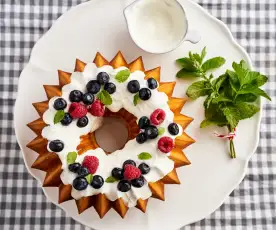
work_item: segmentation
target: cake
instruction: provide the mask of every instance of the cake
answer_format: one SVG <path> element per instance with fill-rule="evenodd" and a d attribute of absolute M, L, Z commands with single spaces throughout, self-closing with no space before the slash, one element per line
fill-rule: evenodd
<path fill-rule="evenodd" d="M 176 82 L 160 82 L 160 67 L 145 71 L 141 56 L 128 64 L 120 51 L 116 56 L 109 62 L 99 52 L 92 63 L 85 63 L 77 59 L 73 73 L 58 70 L 59 85 L 44 85 L 48 100 L 32 104 L 40 116 L 40 118 L 26 125 L 38 136 L 26 146 L 39 154 L 32 167 L 47 172 L 43 183 L 43 187 L 59 187 L 59 203 L 74 199 L 79 213 L 93 206 L 101 219 L 112 207 L 123 219 L 129 208 L 135 207 L 145 213 L 149 197 L 165 200 L 164 191 L 164 184 L 180 184 L 177 174 L 176 168 L 191 164 L 182 150 L 195 141 L 183 131 L 193 119 L 180 113 L 187 99 L 172 97 Z M 98 146 L 94 131 L 98 129 L 105 117 L 117 117 L 124 120 L 128 131 L 128 140 L 124 147 L 111 153 L 106 152 Z"/>

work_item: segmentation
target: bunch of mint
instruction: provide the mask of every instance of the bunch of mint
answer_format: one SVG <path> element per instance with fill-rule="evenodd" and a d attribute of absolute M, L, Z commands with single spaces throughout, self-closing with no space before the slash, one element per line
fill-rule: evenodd
<path fill-rule="evenodd" d="M 205 118 L 201 123 L 200 127 L 202 128 L 213 125 L 224 126 L 228 128 L 229 132 L 233 132 L 238 125 L 239 121 L 254 116 L 260 109 L 256 103 L 257 99 L 261 96 L 271 100 L 267 93 L 260 88 L 262 86 L 267 82 L 268 78 L 258 72 L 251 70 L 247 64 L 243 60 L 239 63 L 233 62 L 232 65 L 233 70 L 228 70 L 223 74 L 216 78 L 214 78 L 213 74 L 207 74 L 212 70 L 216 69 L 224 65 L 225 59 L 221 57 L 215 57 L 204 61 L 206 54 L 206 48 L 204 48 L 200 54 L 189 52 L 189 56 L 177 60 L 175 61 L 183 67 L 177 74 L 177 78 L 191 78 L 189 77 L 201 78 L 202 80 L 195 82 L 189 86 L 186 93 L 188 97 L 194 100 L 202 96 L 207 96 L 204 102 L 205 114 Z M 233 140 L 230 138 L 230 154 L 231 158 L 236 158 L 236 155 Z"/>

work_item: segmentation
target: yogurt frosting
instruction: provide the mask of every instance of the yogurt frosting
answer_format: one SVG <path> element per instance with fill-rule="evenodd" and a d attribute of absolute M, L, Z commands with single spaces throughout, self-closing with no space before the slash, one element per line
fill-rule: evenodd
<path fill-rule="evenodd" d="M 157 143 L 161 135 L 155 139 L 149 140 L 142 144 L 138 144 L 135 139 L 128 141 L 123 149 L 114 152 L 108 155 L 100 148 L 94 150 L 90 150 L 82 154 L 77 156 L 76 162 L 82 163 L 85 156 L 96 156 L 99 160 L 99 167 L 95 174 L 100 175 L 105 179 L 111 175 L 111 172 L 114 167 L 122 167 L 124 161 L 130 159 L 134 160 L 138 166 L 142 162 L 147 163 L 151 169 L 149 173 L 144 176 L 146 183 L 140 188 L 136 188 L 132 186 L 131 190 L 127 192 L 120 192 L 117 188 L 118 182 L 110 183 L 106 183 L 99 189 L 95 189 L 89 186 L 83 192 L 72 188 L 71 196 L 76 199 L 101 193 L 105 194 L 108 199 L 112 201 L 121 198 L 128 207 L 132 207 L 136 205 L 138 199 L 148 199 L 152 194 L 148 186 L 148 182 L 156 182 L 172 171 L 174 167 L 174 162 L 168 158 L 169 154 L 165 154 L 159 151 L 157 147 Z M 105 106 L 113 112 L 117 112 L 122 108 L 135 115 L 138 119 L 143 116 L 149 117 L 152 112 L 156 109 L 162 109 L 166 112 L 166 117 L 160 127 L 164 127 L 166 131 L 162 136 L 170 136 L 173 140 L 183 132 L 182 128 L 179 124 L 179 135 L 174 136 L 169 133 L 167 129 L 168 125 L 173 122 L 174 116 L 167 103 L 168 99 L 166 94 L 157 90 L 151 90 L 152 95 L 149 100 L 139 102 L 135 107 L 133 103 L 133 95 L 127 89 L 128 82 L 135 79 L 139 81 L 141 88 L 147 87 L 147 81 L 144 79 L 145 75 L 142 71 L 134 71 L 125 82 L 121 83 L 117 82 L 115 78 L 116 74 L 127 67 L 122 67 L 115 69 L 111 66 L 107 65 L 99 68 L 93 63 L 88 63 L 83 72 L 74 72 L 71 76 L 71 82 L 62 88 L 62 96 L 67 102 L 67 108 L 63 111 L 68 112 L 70 103 L 69 95 L 72 90 L 79 90 L 86 93 L 86 84 L 91 80 L 96 80 L 96 77 L 99 72 L 107 72 L 110 77 L 110 81 L 116 85 L 116 92 L 111 95 L 113 101 L 111 105 Z M 77 147 L 80 142 L 80 137 L 94 131 L 100 127 L 102 121 L 102 117 L 96 117 L 88 113 L 87 116 L 89 121 L 87 126 L 83 128 L 77 127 L 77 120 L 75 120 L 68 126 L 62 126 L 60 123 L 54 124 L 54 118 L 56 111 L 53 106 L 54 102 L 58 97 L 54 97 L 49 102 L 49 109 L 43 115 L 44 122 L 48 125 L 42 131 L 42 136 L 50 141 L 58 139 L 64 142 L 64 148 L 61 152 L 57 153 L 62 163 L 62 167 L 63 171 L 61 177 L 63 184 L 72 184 L 77 175 L 68 170 L 67 157 L 68 152 L 77 151 Z M 151 154 L 152 158 L 148 160 L 139 160 L 138 155 L 142 152 L 147 152 Z M 48 150 L 51 151 L 48 146 Z"/>

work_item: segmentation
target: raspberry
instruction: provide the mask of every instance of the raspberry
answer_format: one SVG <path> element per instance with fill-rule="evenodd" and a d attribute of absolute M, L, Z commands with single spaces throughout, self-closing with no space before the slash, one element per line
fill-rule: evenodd
<path fill-rule="evenodd" d="M 84 161 L 83 159 L 82 166 L 83 166 L 87 168 L 89 170 L 90 174 L 94 174 L 97 170 L 99 165 L 99 161 L 97 157 L 93 156 L 85 156 Z"/>
<path fill-rule="evenodd" d="M 169 153 L 173 148 L 174 147 L 174 143 L 172 138 L 168 137 L 165 136 L 165 137 L 160 138 L 158 142 L 158 148 L 161 152 L 165 153 Z"/>
<path fill-rule="evenodd" d="M 139 178 L 141 175 L 141 170 L 130 164 L 127 164 L 124 169 L 124 179 L 129 180 L 131 180 Z"/>
<path fill-rule="evenodd" d="M 90 112 L 91 114 L 95 116 L 100 117 L 104 116 L 105 109 L 104 105 L 99 101 L 101 100 L 97 100 L 91 105 Z"/>
<path fill-rule="evenodd" d="M 151 123 L 154 125 L 158 125 L 160 124 L 165 120 L 166 114 L 164 111 L 165 110 L 159 109 L 157 109 L 151 114 L 150 119 Z"/>
<path fill-rule="evenodd" d="M 73 102 L 70 106 L 69 110 L 69 114 L 70 114 L 72 118 L 80 118 L 84 117 L 87 113 L 87 108 L 82 104 L 81 103 Z"/>

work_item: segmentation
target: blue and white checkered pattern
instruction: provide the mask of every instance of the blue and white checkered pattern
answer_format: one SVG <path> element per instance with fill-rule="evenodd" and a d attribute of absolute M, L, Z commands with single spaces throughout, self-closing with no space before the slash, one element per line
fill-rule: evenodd
<path fill-rule="evenodd" d="M 31 50 L 35 43 L 49 28 L 60 15 L 70 8 L 86 0 L 0 0 L 0 126 L 0 144 L 1 148 L 0 159 L 0 177 L 1 181 L 0 190 L 0 229 L 27 229 L 87 229 L 69 217 L 59 208 L 47 201 L 37 181 L 27 172 L 15 136 L 13 128 L 13 106 L 16 98 L 18 78 L 22 69 L 28 61 Z M 181 230 L 196 229 L 272 229 L 276 229 L 276 103 L 276 0 L 198 0 L 197 2 L 212 14 L 226 23 L 239 43 L 247 50 L 257 70 L 268 75 L 270 80 L 266 88 L 274 102 L 265 104 L 262 121 L 259 147 L 249 163 L 249 168 L 244 180 L 219 209 L 204 220 L 185 227 Z"/>

